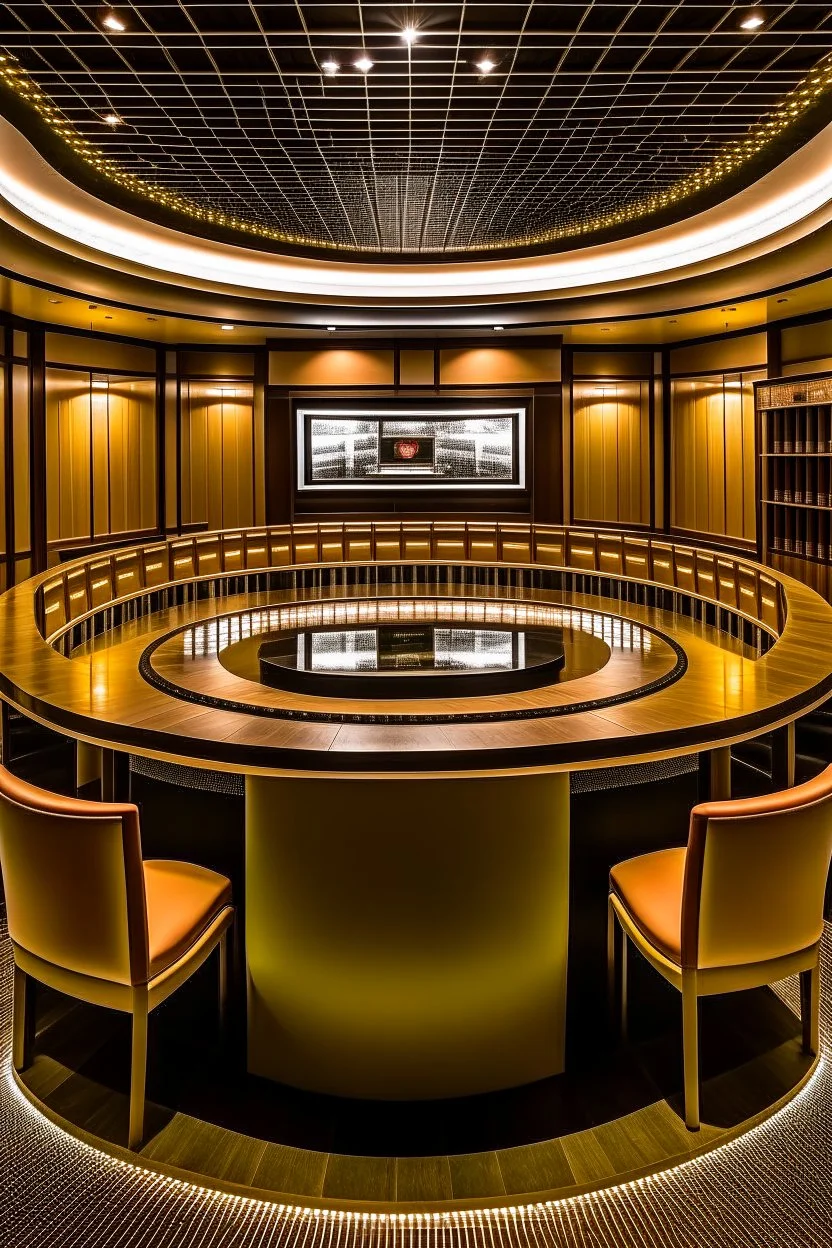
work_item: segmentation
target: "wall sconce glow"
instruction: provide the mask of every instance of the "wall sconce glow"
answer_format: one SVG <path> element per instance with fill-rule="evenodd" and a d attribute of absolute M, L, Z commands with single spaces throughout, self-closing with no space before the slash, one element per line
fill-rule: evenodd
<path fill-rule="evenodd" d="M 363 55 L 354 62 L 355 69 L 364 74 L 368 74 L 372 70 L 374 63 L 368 56 Z"/>
<path fill-rule="evenodd" d="M 764 25 L 765 19 L 763 15 L 758 12 L 754 12 L 746 16 L 740 23 L 741 29 L 748 31 L 753 31 L 757 30 Z"/>
<path fill-rule="evenodd" d="M 91 384 L 93 389 L 100 390 L 104 390 L 108 389 L 109 384 L 107 380 L 93 380 Z"/>
<path fill-rule="evenodd" d="M 409 25 L 404 27 L 401 33 L 401 38 L 406 45 L 410 47 L 416 42 L 419 36 L 416 27 Z"/>
<path fill-rule="evenodd" d="M 126 24 L 113 12 L 109 12 L 102 18 L 102 26 L 111 31 L 116 32 L 122 32 L 126 30 Z"/>
<path fill-rule="evenodd" d="M 340 67 L 337 61 L 331 58 L 329 58 L 321 63 L 321 69 L 326 76 L 335 76 L 338 72 Z"/>
<path fill-rule="evenodd" d="M 489 75 L 496 67 L 496 63 L 489 56 L 485 56 L 476 62 L 476 67 L 482 75 Z"/>

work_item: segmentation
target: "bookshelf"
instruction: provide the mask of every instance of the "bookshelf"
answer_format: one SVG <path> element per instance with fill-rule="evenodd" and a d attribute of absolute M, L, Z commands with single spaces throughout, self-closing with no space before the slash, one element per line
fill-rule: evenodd
<path fill-rule="evenodd" d="M 758 422 L 758 444 L 760 449 L 761 555 L 764 562 L 812 586 L 828 599 L 832 599 L 832 375 L 761 381 L 755 384 L 755 404 Z"/>

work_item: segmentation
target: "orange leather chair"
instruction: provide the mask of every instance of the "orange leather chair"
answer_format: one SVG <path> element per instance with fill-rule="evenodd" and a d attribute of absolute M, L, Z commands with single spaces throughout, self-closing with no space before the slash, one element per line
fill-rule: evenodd
<path fill-rule="evenodd" d="M 148 1014 L 192 975 L 218 945 L 220 964 L 220 1007 L 224 1010 L 227 998 L 228 961 L 227 936 L 234 917 L 229 879 L 203 867 L 176 861 L 142 860 L 138 810 L 134 805 L 91 802 L 58 796 L 25 783 L 0 766 L 0 862 L 6 894 L 8 925 L 15 959 L 13 1061 L 17 1070 L 27 1065 L 26 989 L 29 976 L 71 997 L 132 1014 L 132 1052 L 129 1128 L 129 1148 L 139 1147 L 143 1136 Z"/>
<path fill-rule="evenodd" d="M 687 848 L 666 849 L 621 862 L 610 873 L 608 952 L 611 1002 L 616 995 L 615 928 L 620 924 L 622 954 L 620 998 L 622 1029 L 626 1030 L 626 963 L 628 938 L 659 973 L 682 993 L 685 1108 L 685 1121 L 691 1131 L 699 1128 L 698 997 L 766 985 L 795 973 L 801 974 L 804 1051 L 817 1053 L 819 1006 L 819 944 L 823 927 L 823 898 L 832 849 L 832 770 L 830 766 L 820 776 L 796 787 L 764 797 L 700 804 L 692 810 Z"/>

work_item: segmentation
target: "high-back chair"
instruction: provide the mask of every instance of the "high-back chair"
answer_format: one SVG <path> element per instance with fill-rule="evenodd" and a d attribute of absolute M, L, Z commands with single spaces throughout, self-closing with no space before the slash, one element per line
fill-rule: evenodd
<path fill-rule="evenodd" d="M 626 963 L 629 938 L 650 964 L 682 993 L 685 1117 L 689 1130 L 699 1128 L 698 997 L 761 986 L 800 972 L 804 1051 L 817 1053 L 819 1008 L 819 947 L 823 926 L 823 899 L 832 850 L 832 770 L 831 766 L 814 779 L 790 789 L 763 797 L 698 805 L 692 810 L 687 847 L 662 850 L 621 862 L 610 873 L 608 952 L 611 1001 L 616 990 L 615 927 L 621 925 L 621 1022 L 626 1029 Z"/>
<path fill-rule="evenodd" d="M 14 960 L 13 1064 L 19 1070 L 29 1063 L 26 1017 L 27 977 L 81 1000 L 132 1014 L 132 1051 L 128 1147 L 137 1149 L 143 1137 L 148 1014 L 198 969 L 215 947 L 220 946 L 220 1008 L 226 1008 L 228 964 L 227 935 L 234 919 L 230 880 L 206 868 L 178 861 L 142 860 L 138 809 L 134 805 L 91 802 L 55 795 L 21 781 L 0 765 L 0 859 Z"/>

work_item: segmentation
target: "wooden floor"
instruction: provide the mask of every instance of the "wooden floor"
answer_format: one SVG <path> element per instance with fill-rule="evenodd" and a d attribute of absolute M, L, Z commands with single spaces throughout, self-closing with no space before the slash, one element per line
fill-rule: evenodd
<path fill-rule="evenodd" d="M 490 1205 L 566 1195 L 609 1185 L 677 1163 L 740 1134 L 797 1091 L 812 1067 L 800 1050 L 797 1019 L 774 993 L 765 989 L 703 1001 L 703 1130 L 688 1134 L 682 1122 L 680 1037 L 673 1016 L 676 996 L 657 992 L 645 967 L 634 979 L 632 1042 L 623 1047 L 602 1035 L 566 1075 L 524 1089 L 456 1102 L 384 1106 L 309 1096 L 244 1076 L 241 1062 L 217 1046 L 206 1005 L 194 997 L 177 1012 L 160 1013 L 151 1053 L 147 1139 L 141 1158 L 151 1167 L 233 1191 L 244 1190 L 296 1204 L 398 1211 Z M 26 1092 L 72 1131 L 118 1155 L 126 1138 L 128 1035 L 125 1018 L 46 995 L 41 1000 L 36 1060 L 23 1076 Z"/>

